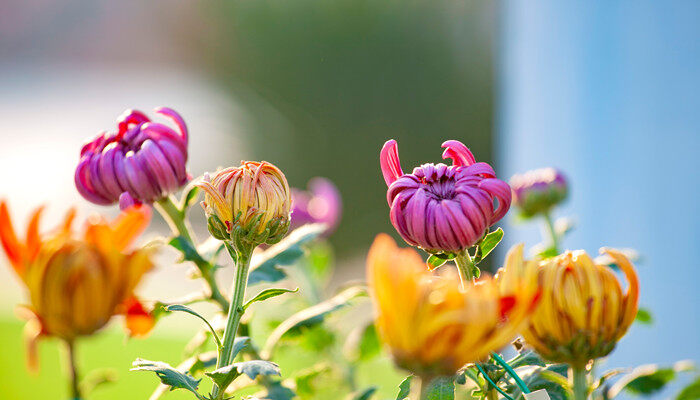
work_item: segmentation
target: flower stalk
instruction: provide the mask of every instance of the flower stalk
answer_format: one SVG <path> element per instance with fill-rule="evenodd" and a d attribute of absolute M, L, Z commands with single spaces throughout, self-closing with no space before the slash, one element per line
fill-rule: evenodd
<path fill-rule="evenodd" d="M 172 196 L 168 196 L 155 203 L 155 207 L 166 221 L 174 233 L 181 236 L 194 245 L 194 241 L 191 229 L 185 217 L 185 211 L 179 208 Z M 213 272 L 208 264 L 203 263 L 200 261 L 194 261 L 209 290 L 209 298 L 214 301 L 226 312 L 229 310 L 229 303 L 223 295 L 217 285 Z"/>
<path fill-rule="evenodd" d="M 573 398 L 575 400 L 587 400 L 587 385 L 586 372 L 584 367 L 572 365 L 569 370 L 569 374 L 572 380 Z"/>
<path fill-rule="evenodd" d="M 217 362 L 217 369 L 230 365 L 233 361 L 233 346 L 241 318 L 243 314 L 243 305 L 248 277 L 249 268 L 254 246 L 250 246 L 246 248 L 235 248 L 228 242 L 224 243 L 231 257 L 235 260 L 236 268 L 236 274 L 234 278 L 230 306 L 228 310 L 227 323 L 224 334 L 223 344 Z M 225 389 L 214 387 L 214 399 L 223 399 Z"/>
<path fill-rule="evenodd" d="M 75 342 L 72 340 L 65 340 L 66 350 L 66 354 L 69 377 L 71 398 L 73 400 L 81 400 L 82 397 L 79 385 L 79 374 L 77 368 L 76 356 L 75 347 Z"/>
<path fill-rule="evenodd" d="M 551 242 L 553 248 L 557 253 L 559 250 L 559 240 L 551 214 L 548 212 L 543 213 L 544 218 L 546 227 L 549 234 Z"/>
<path fill-rule="evenodd" d="M 457 254 L 455 260 L 459 273 L 462 288 L 464 289 L 469 282 L 473 281 L 477 278 L 475 269 L 477 268 L 474 263 L 467 249 Z"/>

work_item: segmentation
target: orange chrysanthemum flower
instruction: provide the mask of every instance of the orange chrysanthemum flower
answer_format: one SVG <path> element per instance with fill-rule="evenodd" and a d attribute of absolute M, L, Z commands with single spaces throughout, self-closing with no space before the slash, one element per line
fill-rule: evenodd
<path fill-rule="evenodd" d="M 376 325 L 382 339 L 389 348 L 396 364 L 400 367 L 422 376 L 452 375 L 465 364 L 482 360 L 491 352 L 507 344 L 523 326 L 537 299 L 537 289 L 534 265 L 524 268 L 518 262 L 522 263 L 522 249 L 518 248 L 509 256 L 511 268 L 507 265 L 499 274 L 499 278 L 484 277 L 462 290 L 456 272 L 447 269 L 438 276 L 430 272 L 417 252 L 411 249 L 400 249 L 388 235 L 382 234 L 375 239 L 368 256 L 367 275 L 376 314 Z"/>
<path fill-rule="evenodd" d="M 118 312 L 127 316 L 127 325 L 132 335 L 144 335 L 153 327 L 153 319 L 134 297 L 133 292 L 142 277 L 152 266 L 150 249 L 142 249 L 126 252 L 127 248 L 146 227 L 150 219 L 150 211 L 146 208 L 133 208 L 126 211 L 111 223 L 99 218 L 88 219 L 83 236 L 77 236 L 71 229 L 75 214 L 74 209 L 68 212 L 62 225 L 51 234 L 43 235 L 39 234 L 39 224 L 42 208 L 38 208 L 32 215 L 24 243 L 17 237 L 5 201 L 0 201 L 0 240 L 11 265 L 28 290 L 30 304 L 26 307 L 30 312 L 31 320 L 27 327 L 31 345 L 41 335 L 54 336 L 70 342 L 81 336 L 89 335 L 100 329 Z M 33 365 L 33 346 L 31 346 L 29 362 Z"/>
<path fill-rule="evenodd" d="M 611 256 L 626 276 L 629 283 L 627 291 L 623 293 L 620 283 L 612 269 L 603 265 L 597 265 L 583 250 L 569 251 L 554 258 L 541 261 L 538 270 L 542 294 L 541 305 L 531 318 L 528 326 L 522 333 L 525 340 L 538 352 L 547 359 L 554 362 L 567 362 L 580 368 L 585 366 L 590 360 L 605 356 L 613 350 L 618 340 L 625 334 L 635 318 L 638 306 L 639 287 L 638 278 L 634 268 L 627 258 L 619 251 L 612 249 L 601 250 Z"/>

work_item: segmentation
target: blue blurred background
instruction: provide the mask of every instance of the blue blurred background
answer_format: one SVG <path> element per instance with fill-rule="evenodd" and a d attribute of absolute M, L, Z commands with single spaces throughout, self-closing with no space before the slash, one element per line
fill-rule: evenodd
<path fill-rule="evenodd" d="M 667 2 L 463 1 L 402 2 L 391 0 L 267 0 L 218 3 L 54 0 L 5 0 L 0 5 L 0 194 L 10 199 L 14 213 L 23 218 L 36 204 L 51 203 L 45 226 L 58 219 L 68 204 L 77 204 L 83 214 L 94 210 L 113 214 L 115 209 L 90 206 L 76 194 L 72 180 L 82 141 L 102 130 L 113 129 L 115 118 L 130 106 L 146 111 L 168 104 L 184 115 L 192 133 L 189 168 L 194 176 L 246 159 L 266 159 L 280 165 L 294 186 L 303 187 L 311 176 L 327 176 L 338 185 L 345 203 L 343 221 L 333 238 L 341 268 L 335 281 L 362 277 L 364 252 L 377 232 L 390 232 L 384 185 L 378 166 L 378 152 L 385 139 L 397 138 L 405 171 L 422 162 L 439 160 L 441 141 L 453 138 L 465 141 L 479 160 L 493 162 L 502 180 L 531 168 L 553 166 L 565 170 L 572 184 L 571 197 L 557 215 L 574 215 L 579 228 L 564 241 L 565 246 L 596 252 L 600 246 L 633 247 L 640 251 L 641 304 L 652 310 L 656 321 L 652 326 L 635 326 L 607 362 L 611 367 L 700 358 L 699 280 L 700 218 L 698 214 L 700 129 L 700 1 Z M 21 338 L 11 310 L 24 298 L 19 283 L 7 268 L 0 268 L 0 338 L 4 338 L 0 359 L 0 393 L 11 399 L 27 395 L 23 383 L 54 382 L 49 375 L 31 378 L 21 369 L 10 373 L 9 363 L 21 363 Z M 185 267 L 165 267 L 153 274 L 141 289 L 149 298 L 169 299 L 198 287 L 184 277 Z M 536 244 L 541 236 L 536 225 L 516 225 L 506 216 L 506 243 Z M 194 328 L 170 322 L 157 329 L 152 340 L 165 348 L 193 334 Z M 152 380 L 126 374 L 129 384 L 151 388 Z M 109 389 L 95 398 L 123 398 L 118 389 Z M 165 227 L 155 222 L 151 234 L 165 233 Z M 202 215 L 194 216 L 203 232 Z"/>

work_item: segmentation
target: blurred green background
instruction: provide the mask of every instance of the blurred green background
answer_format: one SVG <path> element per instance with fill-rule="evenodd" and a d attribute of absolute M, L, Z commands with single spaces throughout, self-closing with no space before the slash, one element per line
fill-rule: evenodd
<path fill-rule="evenodd" d="M 4 147 L 0 151 L 0 196 L 9 197 L 15 214 L 21 216 L 43 201 L 50 204 L 46 227 L 70 204 L 77 204 L 82 211 L 116 212 L 114 208 L 99 208 L 88 204 L 75 193 L 71 179 L 82 140 L 112 126 L 115 118 L 129 106 L 149 111 L 155 106 L 168 105 L 182 113 L 191 128 L 190 169 L 194 176 L 247 159 L 265 159 L 281 167 L 294 187 L 304 187 L 313 176 L 327 176 L 339 186 L 344 202 L 342 221 L 332 239 L 340 264 L 334 282 L 363 277 L 365 252 L 377 232 L 392 232 L 378 156 L 385 139 L 398 139 L 403 169 L 440 160 L 440 144 L 448 138 L 465 141 L 480 161 L 492 161 L 494 2 L 436 0 L 429 2 L 332 0 L 192 2 L 121 2 L 69 0 L 63 2 L 11 0 L 3 4 L 0 31 L 0 114 Z M 146 340 L 125 340 L 118 324 L 82 344 L 78 355 L 85 371 L 105 366 L 116 370 L 120 382 L 100 388 L 91 399 L 147 398 L 157 383 L 151 374 L 127 372 L 136 356 L 178 364 L 183 346 L 198 326 L 191 319 L 172 319 Z M 25 298 L 18 281 L 3 264 L 0 279 L 0 399 L 62 399 L 67 390 L 56 341 L 41 343 L 41 373 L 34 376 L 25 371 L 21 324 L 11 310 Z M 146 299 L 174 299 L 199 286 L 187 280 L 184 268 L 171 267 L 172 256 L 140 287 Z M 386 363 L 363 369 L 364 380 L 383 376 L 381 395 L 391 397 L 400 378 Z M 148 236 L 166 233 L 165 226 L 155 219 Z M 191 213 L 197 229 L 203 233 L 203 218 L 199 210 Z M 186 393 L 172 392 L 165 399 L 189 398 Z M 220 280 L 228 283 L 230 271 L 221 271 Z M 25 172 L 20 179 L 15 172 L 19 167 Z M 40 188 L 26 181 L 43 181 Z"/>

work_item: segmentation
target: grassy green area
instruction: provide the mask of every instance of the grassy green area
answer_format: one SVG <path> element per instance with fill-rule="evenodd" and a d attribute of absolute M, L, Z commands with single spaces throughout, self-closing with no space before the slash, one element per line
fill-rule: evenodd
<path fill-rule="evenodd" d="M 185 341 L 157 335 L 143 340 L 126 340 L 124 334 L 115 326 L 113 330 L 109 330 L 79 343 L 78 358 L 83 372 L 103 368 L 110 368 L 117 376 L 119 382 L 102 385 L 90 396 L 90 400 L 106 400 L 147 399 L 156 386 L 157 379 L 153 374 L 142 372 L 129 372 L 132 361 L 138 357 L 154 360 L 162 360 L 174 364 L 178 363 Z M 69 399 L 65 367 L 62 356 L 61 343 L 55 340 L 44 340 L 39 344 L 40 370 L 36 375 L 26 369 L 22 322 L 7 316 L 0 319 L 0 400 L 39 399 Z M 176 391 L 163 397 L 168 400 L 190 399 L 189 393 Z"/>

